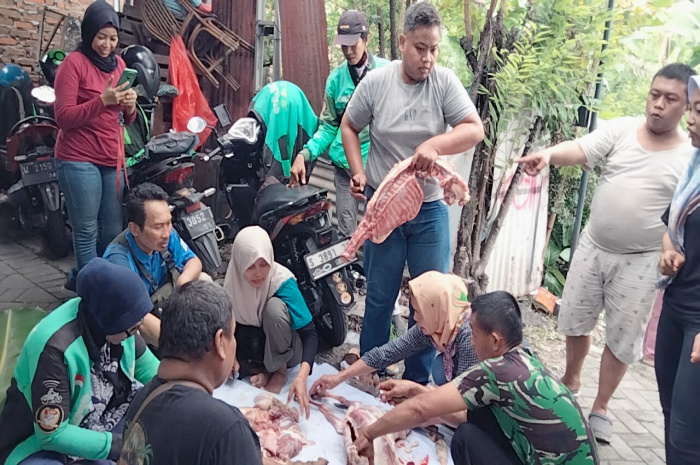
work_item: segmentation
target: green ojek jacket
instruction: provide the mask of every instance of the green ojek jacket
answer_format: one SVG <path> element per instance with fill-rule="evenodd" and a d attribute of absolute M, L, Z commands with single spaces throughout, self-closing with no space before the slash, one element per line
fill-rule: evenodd
<path fill-rule="evenodd" d="M 257 119 L 265 125 L 265 146 L 271 151 L 274 158 L 280 162 L 285 176 L 289 176 L 294 156 L 302 149 L 305 142 L 316 132 L 318 125 L 318 119 L 303 91 L 296 85 L 287 81 L 278 81 L 266 84 L 253 99 L 248 112 L 253 113 Z"/>
<path fill-rule="evenodd" d="M 19 356 L 5 407 L 0 420 L 0 461 L 7 454 L 5 465 L 15 465 L 39 450 L 55 451 L 67 455 L 95 460 L 108 458 L 113 448 L 121 449 L 121 435 L 114 435 L 110 432 L 92 431 L 79 426 L 90 409 L 92 400 L 91 370 L 93 362 L 89 355 L 78 318 L 79 298 L 73 298 L 44 318 L 30 333 Z M 145 384 L 155 376 L 159 363 L 138 334 L 122 341 L 123 353 L 120 363 L 120 368 L 132 382 L 137 380 Z"/>
<path fill-rule="evenodd" d="M 324 100 L 324 104 L 319 121 L 319 128 L 301 152 L 304 156 L 306 161 L 313 161 L 329 149 L 329 158 L 335 165 L 350 170 L 342 144 L 341 132 L 339 129 L 342 118 L 348 103 L 356 87 L 349 70 L 347 60 L 333 70 L 327 79 Z M 369 146 L 369 127 L 365 127 L 359 134 L 363 164 L 366 162 Z M 389 64 L 389 60 L 369 55 L 368 66 L 368 72 Z"/>

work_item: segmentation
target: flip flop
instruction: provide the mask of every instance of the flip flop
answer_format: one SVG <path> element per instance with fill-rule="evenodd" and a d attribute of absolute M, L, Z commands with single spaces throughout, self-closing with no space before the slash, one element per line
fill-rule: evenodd
<path fill-rule="evenodd" d="M 613 421 L 605 415 L 595 412 L 591 412 L 588 417 L 591 430 L 597 441 L 602 443 L 609 444 L 612 437 L 612 431 Z"/>
<path fill-rule="evenodd" d="M 573 397 L 577 398 L 581 395 L 580 390 L 570 390 L 570 391 L 573 396 Z"/>

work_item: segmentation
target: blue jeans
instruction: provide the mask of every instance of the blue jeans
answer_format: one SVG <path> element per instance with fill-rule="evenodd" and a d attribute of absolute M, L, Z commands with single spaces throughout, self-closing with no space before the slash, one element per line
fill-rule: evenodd
<path fill-rule="evenodd" d="M 58 168 L 58 180 L 65 199 L 72 226 L 74 252 L 76 260 L 75 274 L 92 259 L 102 255 L 108 244 L 124 229 L 122 204 L 125 181 L 122 172 L 118 194 L 116 185 L 117 175 L 116 169 L 85 162 L 61 161 Z"/>
<path fill-rule="evenodd" d="M 364 243 L 364 266 L 367 278 L 367 290 L 364 316 L 360 338 L 360 348 L 362 354 L 389 341 L 393 309 L 401 284 L 404 266 L 407 262 L 411 279 L 431 270 L 448 273 L 450 265 L 450 241 L 448 207 L 442 200 L 423 204 L 416 218 L 395 229 L 383 243 L 376 244 L 367 239 Z M 422 384 L 427 384 L 435 356 L 435 349 L 428 348 L 406 359 L 404 378 Z M 415 311 L 410 307 L 409 328 L 415 324 L 413 317 Z M 368 200 L 374 192 L 372 188 L 367 188 L 365 193 Z"/>
<path fill-rule="evenodd" d="M 697 393 L 700 388 L 700 363 L 690 363 L 690 356 L 695 336 L 700 332 L 700 318 L 694 318 L 681 315 L 664 301 L 658 324 L 655 352 L 655 369 L 661 406 L 664 416 L 666 461 L 668 465 L 700 464 L 700 448 L 697 441 L 700 436 L 700 403 L 697 399 Z"/>
<path fill-rule="evenodd" d="M 68 464 L 73 465 L 111 465 L 115 462 L 108 460 L 71 460 L 65 455 L 51 451 L 40 451 L 31 455 L 19 463 L 19 465 L 64 465 Z"/>
<path fill-rule="evenodd" d="M 444 363 L 444 354 L 439 353 L 435 358 L 432 364 L 432 368 L 431 369 L 433 381 L 436 386 L 441 386 L 447 383 L 447 379 L 445 374 Z"/>

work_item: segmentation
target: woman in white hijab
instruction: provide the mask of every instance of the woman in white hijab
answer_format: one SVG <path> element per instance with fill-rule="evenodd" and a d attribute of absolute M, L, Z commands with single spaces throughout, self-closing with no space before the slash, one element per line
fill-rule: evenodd
<path fill-rule="evenodd" d="M 291 271 L 274 261 L 273 247 L 267 232 L 258 226 L 250 226 L 241 230 L 234 240 L 230 261 L 223 286 L 232 298 L 234 315 L 237 323 L 236 336 L 239 349 L 238 360 L 244 370 L 248 362 L 240 356 L 241 349 L 253 347 L 264 337 L 263 369 L 251 377 L 251 385 L 279 394 L 287 380 L 287 368 L 301 363 L 300 369 L 290 388 L 289 401 L 294 395 L 308 418 L 309 408 L 307 389 L 307 379 L 315 358 L 318 341 L 312 317 Z"/>

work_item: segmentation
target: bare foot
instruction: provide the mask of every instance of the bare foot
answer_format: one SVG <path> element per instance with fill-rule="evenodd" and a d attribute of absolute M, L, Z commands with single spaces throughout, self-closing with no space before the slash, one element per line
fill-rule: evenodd
<path fill-rule="evenodd" d="M 560 380 L 571 392 L 575 394 L 579 392 L 581 387 L 581 382 L 580 377 L 573 379 L 567 378 L 566 376 L 562 376 Z"/>
<path fill-rule="evenodd" d="M 261 372 L 259 373 L 251 376 L 250 379 L 251 385 L 258 388 L 265 388 L 268 382 L 269 378 L 269 374 L 266 372 Z"/>
<path fill-rule="evenodd" d="M 287 369 L 285 365 L 277 371 L 271 374 L 267 383 L 263 388 L 267 391 L 272 393 L 279 394 L 286 383 L 287 379 Z"/>

